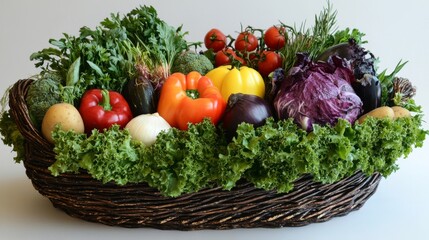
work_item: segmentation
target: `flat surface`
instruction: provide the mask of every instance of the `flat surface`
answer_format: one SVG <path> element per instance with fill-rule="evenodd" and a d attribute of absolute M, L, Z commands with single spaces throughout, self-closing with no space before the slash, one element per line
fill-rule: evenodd
<path fill-rule="evenodd" d="M 164 231 L 152 229 L 126 229 L 95 224 L 72 218 L 53 207 L 49 201 L 37 193 L 26 176 L 24 166 L 14 163 L 12 149 L 0 144 L 0 239 L 138 239 L 267 239 L 403 239 L 427 239 L 427 217 L 429 213 L 428 163 L 429 143 L 427 140 L 424 147 L 416 150 L 406 159 L 399 159 L 400 170 L 381 182 L 377 191 L 359 211 L 355 211 L 344 217 L 336 218 L 324 223 L 295 228 L 265 229 L 239 229 L 235 230 L 182 232 L 178 231 Z M 61 32 L 76 34 L 79 28 L 85 25 L 91 28 L 112 12 L 126 13 L 131 9 L 143 4 L 155 6 L 160 16 L 171 25 L 182 25 L 189 33 L 189 41 L 202 41 L 204 34 L 211 28 L 216 27 L 233 36 L 240 28 L 240 24 L 264 28 L 280 21 L 290 24 L 306 21 L 311 26 L 315 14 L 319 13 L 327 1 L 304 0 L 300 1 L 285 0 L 271 1 L 248 1 L 199 1 L 195 0 L 173 1 L 147 1 L 83 0 L 67 1 L 41 0 L 37 1 L 25 0 L 0 0 L 0 92 L 3 93 L 7 87 L 19 79 L 38 73 L 29 60 L 29 54 L 49 46 L 48 39 L 61 37 Z M 357 28 L 364 32 L 369 43 L 365 46 L 380 58 L 380 69 L 392 69 L 400 59 L 410 61 L 400 74 L 409 78 L 417 87 L 416 101 L 423 106 L 425 112 L 429 111 L 429 99 L 427 94 L 429 90 L 427 73 L 429 65 L 427 59 L 429 52 L 427 46 L 429 18 L 429 1 L 374 1 L 370 0 L 354 1 L 330 0 L 334 7 L 338 11 L 337 20 L 339 28 L 349 27 Z"/>

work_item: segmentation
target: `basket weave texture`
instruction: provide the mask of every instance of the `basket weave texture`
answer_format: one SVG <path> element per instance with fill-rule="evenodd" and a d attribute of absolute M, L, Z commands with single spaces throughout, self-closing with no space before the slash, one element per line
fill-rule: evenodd
<path fill-rule="evenodd" d="M 311 176 L 306 175 L 296 180 L 294 190 L 286 194 L 281 194 L 256 188 L 250 183 L 243 181 L 238 183 L 236 187 L 229 191 L 218 188 L 207 188 L 195 193 L 187 194 L 174 198 L 162 196 L 158 191 L 144 183 L 121 186 L 111 183 L 104 184 L 85 173 L 75 174 L 63 174 L 58 177 L 53 177 L 47 168 L 56 161 L 52 146 L 31 123 L 25 100 L 28 88 L 33 80 L 25 79 L 16 82 L 10 92 L 9 98 L 10 112 L 25 139 L 25 157 L 24 164 L 27 176 L 31 179 L 34 188 L 49 199 L 55 207 L 62 210 L 71 216 L 85 220 L 114 226 L 129 227 L 149 227 L 161 229 L 195 230 L 200 229 L 221 229 L 267 227 L 302 226 L 312 223 L 327 221 L 333 217 L 345 215 L 354 210 L 359 209 L 376 190 L 381 178 L 380 174 L 376 173 L 371 176 L 366 176 L 361 172 L 332 184 L 323 184 L 312 181 Z"/>

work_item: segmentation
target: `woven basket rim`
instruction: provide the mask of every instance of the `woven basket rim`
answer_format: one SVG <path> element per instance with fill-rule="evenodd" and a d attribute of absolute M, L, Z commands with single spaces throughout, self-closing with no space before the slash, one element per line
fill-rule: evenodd
<path fill-rule="evenodd" d="M 27 175 L 31 180 L 35 189 L 50 200 L 54 206 L 75 217 L 89 221 L 102 223 L 108 225 L 128 227 L 149 227 L 163 229 L 193 230 L 200 229 L 221 229 L 259 227 L 301 226 L 316 222 L 322 222 L 337 216 L 343 216 L 354 210 L 358 210 L 376 190 L 381 177 L 378 173 L 368 176 L 360 172 L 332 184 L 322 184 L 313 182 L 311 176 L 305 175 L 295 181 L 295 188 L 291 192 L 284 194 L 258 189 L 248 182 L 241 181 L 231 191 L 223 190 L 219 187 L 203 189 L 195 193 L 184 194 L 175 198 L 166 197 L 144 183 L 121 186 L 111 183 L 104 184 L 85 173 L 75 174 L 63 174 L 58 177 L 52 176 L 47 168 L 55 161 L 53 147 L 32 124 L 28 112 L 25 99 L 29 85 L 35 80 L 23 79 L 15 83 L 10 92 L 9 101 L 11 116 L 17 123 L 19 130 L 25 139 L 25 157 L 24 164 Z"/>

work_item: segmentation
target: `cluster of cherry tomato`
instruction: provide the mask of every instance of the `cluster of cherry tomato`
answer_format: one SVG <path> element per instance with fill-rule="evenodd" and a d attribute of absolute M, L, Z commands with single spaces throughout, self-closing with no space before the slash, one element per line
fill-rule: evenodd
<path fill-rule="evenodd" d="M 229 35 L 227 36 L 218 29 L 214 28 L 207 32 L 204 39 L 205 47 L 213 52 L 213 60 L 216 67 L 218 66 L 239 63 L 239 65 L 245 65 L 254 68 L 259 71 L 262 76 L 265 77 L 277 68 L 282 66 L 282 58 L 278 51 L 285 46 L 287 39 L 285 29 L 283 26 L 272 26 L 264 30 L 256 29 L 249 27 L 239 33 L 237 37 L 233 38 Z"/>

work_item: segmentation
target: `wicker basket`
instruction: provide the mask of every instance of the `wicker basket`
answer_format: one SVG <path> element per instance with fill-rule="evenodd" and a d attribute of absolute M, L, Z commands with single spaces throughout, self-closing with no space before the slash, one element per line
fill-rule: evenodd
<path fill-rule="evenodd" d="M 336 216 L 342 216 L 360 208 L 375 191 L 381 178 L 380 173 L 368 177 L 360 172 L 333 184 L 324 185 L 319 183 L 313 182 L 310 176 L 303 176 L 295 182 L 294 190 L 286 194 L 279 194 L 275 192 L 258 189 L 246 182 L 240 182 L 232 191 L 226 191 L 219 188 L 208 188 L 192 194 L 186 194 L 176 198 L 163 197 L 158 191 L 144 184 L 131 184 L 124 186 L 118 186 L 114 184 L 105 184 L 93 179 L 87 174 L 64 174 L 58 177 L 52 176 L 47 168 L 55 161 L 55 155 L 52 150 L 53 146 L 42 137 L 39 131 L 32 126 L 25 101 L 25 97 L 31 80 L 19 80 L 10 91 L 9 100 L 11 113 L 25 139 L 25 157 L 24 164 L 27 176 L 31 179 L 35 189 L 50 199 L 54 206 L 62 210 L 71 216 L 94 222 L 123 227 L 149 227 L 161 229 L 175 229 L 184 230 L 268 227 L 301 226 L 312 223 L 326 221 Z"/>

